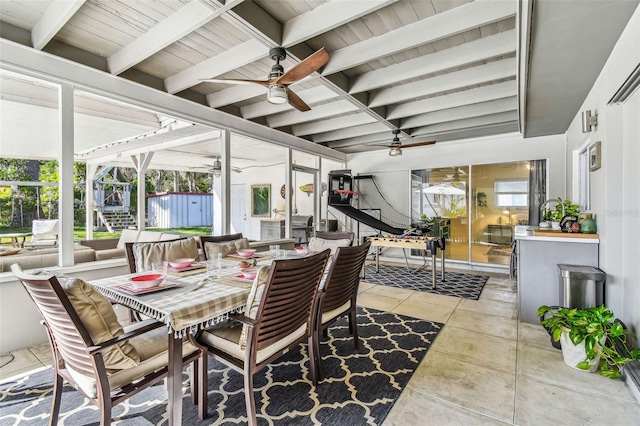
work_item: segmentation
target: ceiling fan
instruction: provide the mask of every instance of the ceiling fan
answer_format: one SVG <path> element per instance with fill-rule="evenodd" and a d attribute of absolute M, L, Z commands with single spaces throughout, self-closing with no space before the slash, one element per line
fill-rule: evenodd
<path fill-rule="evenodd" d="M 423 146 L 431 145 L 436 143 L 436 141 L 424 141 L 406 144 L 401 144 L 400 139 L 399 141 L 398 135 L 401 131 L 398 129 L 394 129 L 392 132 L 394 136 L 392 143 L 388 146 L 390 149 L 389 156 L 397 156 L 402 155 L 402 148 L 409 148 Z"/>
<path fill-rule="evenodd" d="M 220 157 L 215 156 L 217 157 L 211 157 L 215 159 L 212 165 L 206 164 L 204 165 L 206 166 L 208 171 L 212 173 L 215 177 L 219 178 L 221 176 L 222 172 L 222 165 Z M 235 166 L 231 166 L 230 168 L 232 172 L 238 173 L 242 173 L 242 169 L 239 169 L 241 168 Z M 194 168 L 199 168 L 197 167 L 191 167 Z"/>
<path fill-rule="evenodd" d="M 269 57 L 276 62 L 272 67 L 269 76 L 267 80 L 240 79 L 203 79 L 202 82 L 208 82 L 234 84 L 258 84 L 268 88 L 267 99 L 270 103 L 277 104 L 281 104 L 287 102 L 300 111 L 309 111 L 310 107 L 287 86 L 297 82 L 319 69 L 327 63 L 329 56 L 323 47 L 303 60 L 285 73 L 280 61 L 283 61 L 286 57 L 286 51 L 281 47 L 276 47 L 269 50 Z"/>

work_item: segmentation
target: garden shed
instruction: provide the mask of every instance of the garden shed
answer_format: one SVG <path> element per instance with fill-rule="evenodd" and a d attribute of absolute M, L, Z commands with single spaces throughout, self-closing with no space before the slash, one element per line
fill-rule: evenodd
<path fill-rule="evenodd" d="M 212 194 L 208 193 L 174 192 L 165 192 L 147 195 L 148 227 L 171 228 L 175 228 L 201 226 L 213 226 L 213 221 Z"/>

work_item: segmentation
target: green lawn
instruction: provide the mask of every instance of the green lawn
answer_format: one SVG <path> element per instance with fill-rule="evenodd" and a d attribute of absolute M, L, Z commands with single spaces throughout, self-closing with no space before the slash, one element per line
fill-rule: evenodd
<path fill-rule="evenodd" d="M 161 232 L 182 233 L 196 235 L 211 235 L 211 227 L 188 227 L 186 228 L 146 228 L 147 231 Z M 15 233 L 27 233 L 31 232 L 31 227 L 0 227 L 0 234 Z M 100 231 L 93 231 L 93 239 L 119 238 L 121 233 L 117 232 L 112 233 Z M 86 239 L 86 232 L 84 227 L 76 227 L 74 230 L 74 240 L 81 240 Z"/>

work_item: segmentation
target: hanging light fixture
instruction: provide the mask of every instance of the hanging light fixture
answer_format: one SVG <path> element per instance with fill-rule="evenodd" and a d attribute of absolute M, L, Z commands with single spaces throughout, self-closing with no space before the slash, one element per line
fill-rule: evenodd
<path fill-rule="evenodd" d="M 398 156 L 402 155 L 402 151 L 400 147 L 401 146 L 392 146 L 390 147 L 389 156 Z"/>
<path fill-rule="evenodd" d="M 269 86 L 267 99 L 269 103 L 276 104 L 282 104 L 288 102 L 287 90 L 286 86 L 278 84 L 273 84 Z"/>
<path fill-rule="evenodd" d="M 217 157 L 213 164 L 212 171 L 213 175 L 215 178 L 219 178 L 221 177 L 222 167 L 221 162 L 219 157 Z"/>

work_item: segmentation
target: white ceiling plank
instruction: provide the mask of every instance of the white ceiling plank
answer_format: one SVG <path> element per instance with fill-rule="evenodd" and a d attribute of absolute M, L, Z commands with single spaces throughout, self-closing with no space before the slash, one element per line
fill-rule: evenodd
<path fill-rule="evenodd" d="M 257 84 L 255 85 L 240 85 L 227 88 L 217 92 L 212 93 L 206 96 L 208 105 L 214 108 L 216 108 L 242 101 L 261 95 L 265 93 L 265 88 Z"/>
<path fill-rule="evenodd" d="M 85 2 L 85 0 L 76 0 L 72 1 L 53 1 L 45 13 L 32 29 L 31 35 L 33 47 L 38 50 L 42 50 L 47 44 L 80 8 Z"/>
<path fill-rule="evenodd" d="M 435 77 L 381 90 L 370 94 L 369 101 L 369 107 L 376 107 L 404 102 L 410 99 L 431 95 L 441 92 L 459 89 L 464 87 L 476 85 L 506 78 L 515 77 L 516 73 L 516 58 L 510 58 L 446 74 L 440 75 Z"/>
<path fill-rule="evenodd" d="M 292 133 L 296 136 L 300 136 L 327 132 L 332 130 L 336 130 L 358 125 L 376 122 L 375 118 L 365 113 L 358 113 L 321 121 L 293 126 Z"/>
<path fill-rule="evenodd" d="M 350 102 L 345 100 L 339 100 L 339 101 L 323 104 L 315 107 L 311 110 L 306 112 L 302 112 L 295 110 L 267 117 L 267 122 L 270 127 L 274 128 L 292 125 L 305 122 L 322 119 L 357 110 L 359 108 Z"/>
<path fill-rule="evenodd" d="M 484 126 L 499 125 L 510 122 L 517 122 L 518 114 L 516 110 L 512 110 L 483 116 L 467 118 L 444 123 L 440 123 L 432 125 L 420 127 L 412 130 L 412 135 L 417 135 L 414 137 L 427 137 L 431 135 L 440 134 L 453 131 L 458 131 L 471 128 L 475 128 L 479 126 Z"/>
<path fill-rule="evenodd" d="M 364 1 L 342 0 L 335 0 L 325 3 L 306 13 L 298 16 L 286 22 L 283 27 L 283 36 L 282 45 L 286 47 L 294 45 L 338 27 L 396 2 L 398 0 L 370 0 Z"/>
<path fill-rule="evenodd" d="M 189 145 L 202 141 L 206 141 L 214 139 L 219 139 L 221 134 L 220 130 L 215 130 L 206 133 L 173 139 L 152 145 L 148 145 L 128 150 L 121 151 L 114 154 L 104 155 L 98 155 L 99 151 L 94 152 L 97 155 L 89 155 L 84 158 L 100 164 L 104 164 L 124 157 L 144 153 L 157 151 Z"/>
<path fill-rule="evenodd" d="M 357 126 L 354 126 L 344 129 L 326 132 L 321 134 L 314 135 L 312 138 L 313 142 L 319 143 L 335 141 L 341 139 L 352 138 L 371 134 L 387 132 L 387 134 L 391 135 L 391 131 L 384 123 L 374 123 L 370 124 L 366 124 Z"/>
<path fill-rule="evenodd" d="M 412 102 L 401 103 L 388 108 L 388 114 L 387 119 L 391 120 L 406 117 L 457 107 L 465 105 L 515 96 L 517 95 L 517 84 L 515 80 L 511 80 L 505 82 L 453 93 Z"/>
<path fill-rule="evenodd" d="M 239 1 L 227 2 L 231 4 L 215 10 L 213 5 L 208 6 L 197 0 L 193 0 L 185 5 L 176 12 L 157 24 L 136 40 L 128 44 L 108 58 L 109 71 L 116 76 L 130 68 L 204 25 L 223 13 Z"/>
<path fill-rule="evenodd" d="M 265 101 L 255 103 L 241 108 L 241 116 L 244 118 L 249 119 L 289 111 L 293 111 L 294 109 L 290 104 L 286 103 L 279 105 L 272 104 L 265 100 Z M 315 104 L 336 98 L 339 95 L 326 86 L 318 86 L 310 89 L 303 90 L 299 92 L 294 90 L 295 94 L 305 101 L 309 105 Z M 266 88 L 260 87 L 261 93 L 266 94 Z M 295 90 L 295 85 L 290 86 Z"/>
<path fill-rule="evenodd" d="M 330 60 L 323 69 L 322 74 L 326 75 L 354 67 L 405 50 L 438 40 L 484 25 L 515 16 L 517 3 L 512 1 L 499 1 L 477 0 L 473 2 L 463 5 L 403 27 L 332 52 Z"/>
<path fill-rule="evenodd" d="M 352 146 L 359 145 L 365 145 L 387 141 L 391 143 L 393 137 L 387 128 L 385 131 L 368 135 L 345 139 L 331 142 L 332 141 L 327 142 L 327 146 L 331 148 L 336 149 Z"/>
<path fill-rule="evenodd" d="M 484 102 L 432 112 L 424 114 L 413 116 L 401 121 L 401 128 L 408 129 L 421 127 L 434 124 L 452 121 L 462 119 L 492 114 L 514 110 L 517 110 L 517 100 L 515 96 L 509 98 L 505 98 L 493 101 Z"/>
<path fill-rule="evenodd" d="M 371 90 L 421 76 L 439 72 L 487 59 L 513 53 L 516 51 L 516 31 L 508 31 L 489 37 L 477 40 L 399 63 L 362 74 L 354 78 L 349 93 L 353 94 Z"/>
<path fill-rule="evenodd" d="M 165 79 L 165 87 L 168 93 L 173 94 L 200 83 L 202 79 L 211 78 L 232 71 L 241 66 L 248 63 L 253 62 L 264 57 L 267 50 L 263 44 L 255 39 L 251 39 L 220 54 L 210 58 L 176 74 Z"/>

